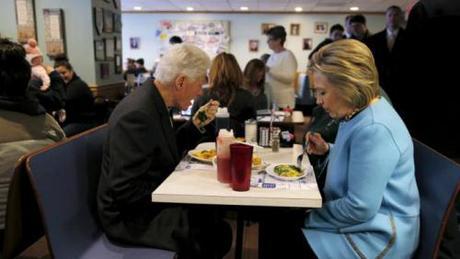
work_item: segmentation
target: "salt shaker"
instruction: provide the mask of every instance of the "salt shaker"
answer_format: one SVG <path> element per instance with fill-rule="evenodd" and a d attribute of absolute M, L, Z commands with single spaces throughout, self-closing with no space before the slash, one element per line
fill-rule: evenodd
<path fill-rule="evenodd" d="M 280 141 L 279 136 L 279 132 L 276 130 L 275 129 L 272 133 L 272 152 L 278 152 L 279 150 Z"/>

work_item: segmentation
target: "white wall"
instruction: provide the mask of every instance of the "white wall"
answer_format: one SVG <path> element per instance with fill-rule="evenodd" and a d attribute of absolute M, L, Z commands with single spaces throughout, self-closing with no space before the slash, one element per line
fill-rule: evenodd
<path fill-rule="evenodd" d="M 66 46 L 66 51 L 70 61 L 78 75 L 89 84 L 95 84 L 95 75 L 92 34 L 92 12 L 90 0 L 79 1 L 65 0 L 35 0 L 35 10 L 36 20 L 37 40 L 42 53 L 46 53 L 45 35 L 44 26 L 43 9 L 52 8 L 59 8 L 63 9 L 64 15 Z M 3 37 L 7 37 L 13 40 L 17 40 L 17 30 L 15 8 L 14 0 L 0 0 L 0 32 Z M 49 59 L 47 55 L 44 55 L 44 63 L 54 65 L 53 61 Z"/>
<path fill-rule="evenodd" d="M 261 23 L 274 23 L 282 25 L 286 28 L 288 35 L 285 46 L 293 52 L 297 58 L 299 71 L 304 71 L 306 67 L 309 51 L 302 50 L 303 38 L 313 38 L 313 48 L 325 38 L 329 35 L 327 34 L 318 34 L 314 33 L 314 22 L 328 22 L 329 27 L 336 23 L 343 24 L 346 14 L 252 14 L 230 13 L 162 13 L 158 14 L 152 13 L 122 13 L 123 63 L 128 57 L 137 59 L 141 57 L 145 59 L 146 66 L 149 70 L 153 65 L 154 60 L 158 58 L 160 42 L 159 38 L 155 37 L 155 32 L 161 20 L 230 20 L 230 26 L 231 34 L 230 52 L 235 55 L 242 69 L 250 59 L 259 57 L 264 53 L 272 53 L 266 43 L 266 36 L 261 33 Z M 373 34 L 383 29 L 385 25 L 385 15 L 373 14 L 371 15 L 365 15 L 367 20 L 367 26 Z M 259 39 L 259 52 L 248 52 L 248 39 Z M 129 49 L 129 37 L 141 37 L 140 49 Z M 289 36 L 290 23 L 300 23 L 300 36 Z"/>

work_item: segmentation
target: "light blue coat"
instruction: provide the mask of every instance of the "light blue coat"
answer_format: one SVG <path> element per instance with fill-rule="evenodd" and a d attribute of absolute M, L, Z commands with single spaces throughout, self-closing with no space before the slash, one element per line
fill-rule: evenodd
<path fill-rule="evenodd" d="M 419 212 L 420 208 L 419 195 L 414 172 L 413 147 L 411 138 L 403 122 L 395 111 L 384 98 L 363 110 L 349 121 L 345 121 L 340 124 L 335 144 L 330 149 L 328 170 L 324 189 L 325 201 L 322 208 L 313 210 L 306 219 L 303 232 L 310 245 L 319 258 L 410 258 L 417 247 L 419 238 Z"/>

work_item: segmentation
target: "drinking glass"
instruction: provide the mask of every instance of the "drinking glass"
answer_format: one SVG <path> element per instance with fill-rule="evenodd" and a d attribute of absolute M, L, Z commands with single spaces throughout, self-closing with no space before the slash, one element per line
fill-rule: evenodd
<path fill-rule="evenodd" d="M 231 186 L 234 191 L 248 191 L 250 186 L 251 170 L 252 164 L 253 146 L 238 143 L 230 145 L 231 161 L 231 169 L 232 179 Z"/>

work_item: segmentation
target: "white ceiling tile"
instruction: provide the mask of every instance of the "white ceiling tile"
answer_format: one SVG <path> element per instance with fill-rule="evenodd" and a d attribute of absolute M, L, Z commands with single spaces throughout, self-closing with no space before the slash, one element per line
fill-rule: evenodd
<path fill-rule="evenodd" d="M 132 6 L 142 6 L 144 11 L 185 11 L 186 7 L 190 6 L 194 7 L 196 11 L 222 11 L 227 12 L 236 11 L 240 12 L 240 6 L 248 6 L 250 12 L 278 11 L 276 12 L 293 12 L 293 8 L 300 5 L 306 11 L 339 12 L 348 11 L 348 8 L 355 5 L 360 7 L 360 12 L 384 12 L 388 6 L 394 5 L 398 5 L 405 9 L 413 0 L 121 0 L 121 6 L 123 11 L 132 11 Z"/>

